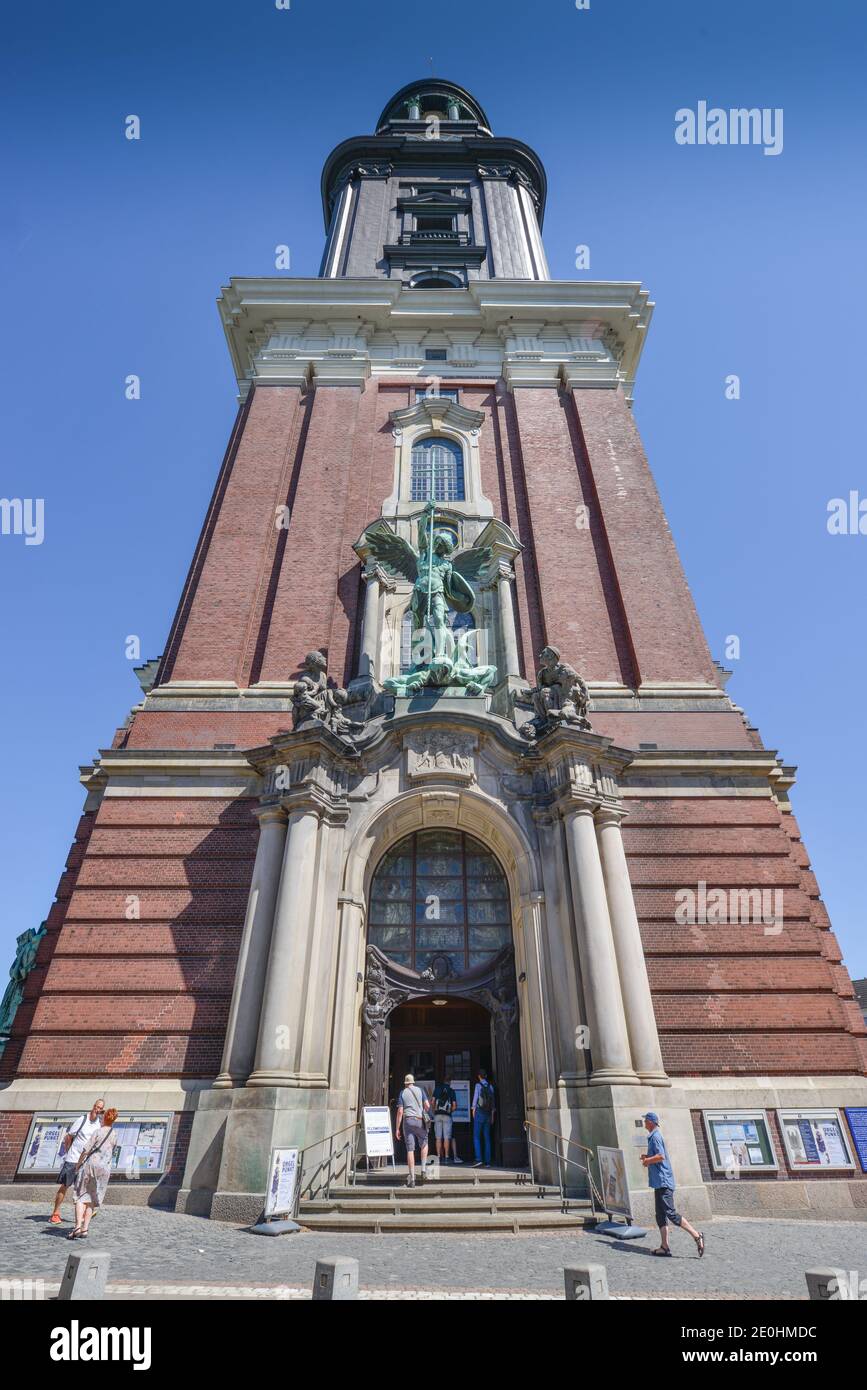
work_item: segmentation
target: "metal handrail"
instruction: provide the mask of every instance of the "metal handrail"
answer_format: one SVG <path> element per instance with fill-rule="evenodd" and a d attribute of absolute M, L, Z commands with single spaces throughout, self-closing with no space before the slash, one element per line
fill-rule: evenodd
<path fill-rule="evenodd" d="M 531 1127 L 569 1145 L 572 1145 L 581 1149 L 591 1157 L 594 1156 L 593 1150 L 588 1148 L 572 1138 L 568 1138 L 558 1132 L 552 1131 L 534 1121 L 524 1120 L 525 1127 Z"/>
<path fill-rule="evenodd" d="M 305 1147 L 299 1154 L 299 1179 L 296 1190 L 295 1211 L 296 1216 L 302 1198 L 306 1192 L 308 1196 L 312 1196 L 313 1183 L 323 1169 L 327 1170 L 324 1188 L 325 1200 L 329 1199 L 331 1186 L 335 1176 L 334 1167 L 335 1161 L 349 1154 L 349 1171 L 351 1185 L 355 1184 L 355 1153 L 357 1133 L 361 1120 L 356 1121 Z M 326 1143 L 329 1147 L 328 1154 L 312 1167 L 309 1178 L 305 1184 L 304 1156 L 312 1150 L 321 1148 Z M 334 1153 L 334 1140 L 353 1130 L 352 1138 L 348 1140 Z"/>
<path fill-rule="evenodd" d="M 534 1147 L 556 1158 L 558 1166 L 558 1182 L 562 1210 L 567 1212 L 569 1199 L 566 1197 L 564 1165 L 571 1165 L 586 1175 L 590 1195 L 591 1215 L 595 1218 L 597 1214 L 596 1207 L 598 1202 L 600 1209 L 604 1210 L 604 1204 L 595 1184 L 589 1162 L 585 1165 L 563 1153 L 560 1147 L 560 1143 L 573 1144 L 592 1159 L 593 1151 L 578 1143 L 531 1121 L 525 1119 L 523 1123 L 528 1145 L 531 1175 L 531 1181 L 535 1186 L 535 1175 L 533 1159 Z M 533 1138 L 529 1131 L 532 1127 L 556 1139 L 558 1147 L 554 1149 Z"/>

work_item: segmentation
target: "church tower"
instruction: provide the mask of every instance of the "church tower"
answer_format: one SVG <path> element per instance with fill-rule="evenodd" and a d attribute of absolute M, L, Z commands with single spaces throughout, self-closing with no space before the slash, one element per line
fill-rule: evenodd
<path fill-rule="evenodd" d="M 794 776 L 732 702 L 704 636 L 629 408 L 652 305 L 641 284 L 551 280 L 542 240 L 547 178 L 538 156 L 519 140 L 496 135 L 478 101 L 456 84 L 432 79 L 407 85 L 387 104 L 372 134 L 344 140 L 327 158 L 321 179 L 326 243 L 318 278 L 235 278 L 218 301 L 240 393 L 238 415 L 161 659 L 140 670 L 143 698 L 82 778 L 87 799 L 66 870 L 15 1005 L 3 1059 L 3 1192 L 40 1181 L 37 1136 L 102 1093 L 150 1134 L 165 1128 L 148 1199 L 219 1217 L 252 1218 L 261 1210 L 271 1146 L 297 1146 L 309 1171 L 332 1136 L 350 1134 L 362 1106 L 392 1103 L 405 1073 L 466 1083 L 484 1066 L 498 1086 L 497 1163 L 525 1164 L 528 1132 L 623 1148 L 638 1214 L 647 1195 L 633 1140 L 644 1111 L 662 1112 L 691 1212 L 811 1208 L 811 1125 L 837 1126 L 822 1199 L 846 1211 L 865 1186 L 846 1112 L 867 1105 L 867 1036 L 788 799 Z"/>

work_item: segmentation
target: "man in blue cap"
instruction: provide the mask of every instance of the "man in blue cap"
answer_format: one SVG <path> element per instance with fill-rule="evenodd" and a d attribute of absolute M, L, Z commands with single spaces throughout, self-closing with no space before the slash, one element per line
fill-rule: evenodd
<path fill-rule="evenodd" d="M 649 1185 L 654 1190 L 656 1219 L 660 1232 L 661 1245 L 651 1253 L 657 1256 L 671 1256 L 668 1232 L 668 1223 L 682 1228 L 693 1237 L 696 1242 L 699 1257 L 704 1255 L 705 1243 L 703 1234 L 695 1229 L 674 1207 L 675 1182 L 664 1139 L 660 1130 L 658 1113 L 649 1112 L 643 1116 L 645 1127 L 649 1132 L 647 1152 L 641 1156 L 641 1161 L 648 1173 Z"/>

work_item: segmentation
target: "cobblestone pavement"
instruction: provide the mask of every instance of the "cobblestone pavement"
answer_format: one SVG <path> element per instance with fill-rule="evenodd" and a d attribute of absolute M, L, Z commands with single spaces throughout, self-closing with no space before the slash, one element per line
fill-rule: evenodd
<path fill-rule="evenodd" d="M 826 1266 L 867 1275 L 867 1228 L 863 1223 L 718 1219 L 706 1226 L 707 1252 L 699 1261 L 690 1237 L 672 1232 L 673 1259 L 652 1259 L 656 1230 L 640 1241 L 617 1242 L 590 1232 L 515 1235 L 374 1235 L 304 1233 L 272 1239 L 254 1235 L 243 1228 L 157 1210 L 110 1206 L 96 1214 L 87 1248 L 110 1251 L 112 1284 L 160 1285 L 167 1297 L 214 1297 L 213 1285 L 226 1286 L 217 1297 L 302 1297 L 311 1286 L 316 1258 L 340 1254 L 359 1259 L 361 1287 L 373 1298 L 442 1291 L 480 1296 L 562 1295 L 564 1265 L 592 1260 L 606 1265 L 611 1293 L 627 1296 L 805 1298 L 805 1269 Z M 43 1278 L 51 1294 L 75 1245 L 65 1240 L 71 1223 L 49 1227 L 44 1203 L 0 1201 L 0 1276 Z M 127 1297 L 153 1297 L 155 1292 L 127 1289 Z M 171 1293 L 165 1285 L 198 1286 Z"/>

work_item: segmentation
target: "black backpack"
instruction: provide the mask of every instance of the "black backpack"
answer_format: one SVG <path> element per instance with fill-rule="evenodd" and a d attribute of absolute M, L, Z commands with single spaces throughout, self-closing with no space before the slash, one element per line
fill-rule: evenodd
<path fill-rule="evenodd" d="M 487 1080 L 480 1083 L 480 1089 L 477 1107 L 480 1112 L 490 1115 L 493 1111 L 494 1107 L 494 1093 L 493 1088 Z"/>
<path fill-rule="evenodd" d="M 453 1100 L 453 1094 L 451 1090 L 448 1086 L 444 1085 L 439 1088 L 436 1097 L 436 1108 L 438 1114 L 451 1114 L 451 1108 Z"/>

